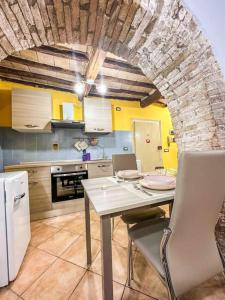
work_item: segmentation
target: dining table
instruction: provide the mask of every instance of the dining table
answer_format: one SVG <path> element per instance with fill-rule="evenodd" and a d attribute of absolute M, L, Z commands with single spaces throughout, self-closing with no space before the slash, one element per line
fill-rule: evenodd
<path fill-rule="evenodd" d="M 144 188 L 140 185 L 138 180 L 121 180 L 114 176 L 110 177 L 105 177 L 81 180 L 84 190 L 85 214 L 86 242 L 87 268 L 90 268 L 92 262 L 91 245 L 91 232 L 90 209 L 94 209 L 97 214 L 100 218 L 101 242 L 102 270 L 102 300 L 113 300 L 113 277 L 112 246 L 112 235 L 111 218 L 121 215 L 125 213 L 140 209 L 168 204 L 171 212 L 175 193 L 175 190 L 152 190 Z"/>

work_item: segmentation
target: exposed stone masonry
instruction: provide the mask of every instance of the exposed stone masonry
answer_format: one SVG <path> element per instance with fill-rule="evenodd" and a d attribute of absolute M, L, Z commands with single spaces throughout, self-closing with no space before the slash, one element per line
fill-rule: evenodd
<path fill-rule="evenodd" d="M 0 59 L 4 59 L 8 55 L 15 51 L 29 48 L 35 45 L 53 45 L 59 42 L 90 44 L 123 57 L 135 65 L 139 65 L 148 78 L 158 87 L 163 96 L 167 99 L 169 108 L 171 113 L 179 151 L 191 149 L 192 150 L 225 149 L 225 83 L 219 67 L 209 43 L 202 33 L 193 17 L 180 1 L 176 0 L 128 0 L 89 0 L 85 1 L 71 0 L 1 0 L 0 5 Z M 217 230 L 219 239 L 225 254 L 225 207 Z"/>

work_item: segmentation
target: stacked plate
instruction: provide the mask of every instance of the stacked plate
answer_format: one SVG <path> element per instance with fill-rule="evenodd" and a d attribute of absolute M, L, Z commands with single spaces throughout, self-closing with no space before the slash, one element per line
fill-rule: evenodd
<path fill-rule="evenodd" d="M 138 170 L 125 170 L 121 171 L 118 171 L 116 175 L 120 178 L 124 179 L 131 180 L 137 179 L 142 177 L 142 176 Z"/>
<path fill-rule="evenodd" d="M 176 179 L 174 176 L 160 175 L 147 175 L 149 176 L 145 176 L 139 183 L 144 187 L 149 189 L 158 190 L 168 190 L 175 189 L 176 185 Z"/>

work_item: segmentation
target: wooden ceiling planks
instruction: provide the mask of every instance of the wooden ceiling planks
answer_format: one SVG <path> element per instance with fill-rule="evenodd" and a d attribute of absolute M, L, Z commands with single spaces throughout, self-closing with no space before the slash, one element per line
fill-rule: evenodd
<path fill-rule="evenodd" d="M 24 82 L 28 81 L 32 77 L 32 83 L 44 85 L 43 81 L 49 82 L 49 86 L 68 91 L 73 91 L 74 85 L 77 80 L 85 80 L 90 79 L 94 80 L 96 84 L 101 84 L 103 79 L 108 88 L 107 96 L 110 97 L 139 100 L 147 96 L 157 88 L 143 75 L 139 68 L 132 66 L 123 59 L 118 58 L 114 55 L 108 54 L 102 50 L 96 50 L 92 49 L 92 56 L 89 55 L 90 47 L 72 47 L 77 50 L 73 50 L 69 45 L 66 47 L 58 46 L 50 47 L 49 46 L 35 47 L 30 50 L 21 51 L 8 57 L 0 63 L 0 69 L 2 69 L 2 74 L 0 71 L 0 77 L 10 79 L 10 73 L 12 79 L 15 79 L 14 71 L 18 71 L 16 76 L 16 80 L 20 80 Z M 87 86 L 85 95 L 92 94 L 100 96 L 95 88 Z"/>

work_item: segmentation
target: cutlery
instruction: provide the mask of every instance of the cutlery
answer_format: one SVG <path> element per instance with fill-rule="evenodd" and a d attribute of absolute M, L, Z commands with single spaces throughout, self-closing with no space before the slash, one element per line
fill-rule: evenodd
<path fill-rule="evenodd" d="M 150 196 L 153 196 L 153 194 L 143 189 L 139 186 L 136 184 L 134 184 L 134 188 L 137 190 L 139 190 Z"/>

